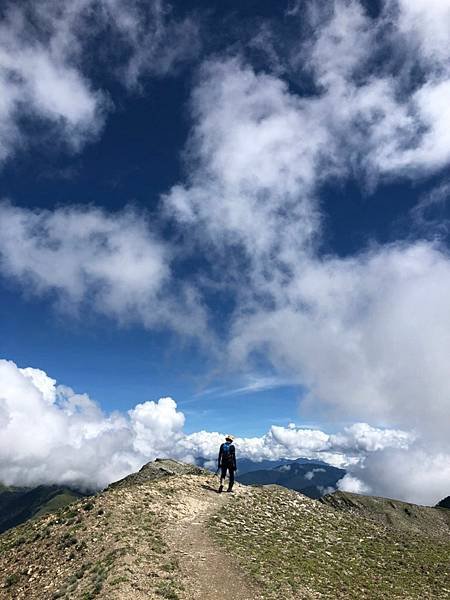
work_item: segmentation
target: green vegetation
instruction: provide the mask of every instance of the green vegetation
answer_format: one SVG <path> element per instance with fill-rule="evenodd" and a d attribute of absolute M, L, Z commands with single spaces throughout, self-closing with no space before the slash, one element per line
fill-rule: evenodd
<path fill-rule="evenodd" d="M 20 578 L 18 574 L 16 573 L 8 575 L 5 579 L 5 587 L 9 587 L 13 585 L 18 582 Z"/>
<path fill-rule="evenodd" d="M 438 509 L 434 507 L 426 507 L 387 498 L 361 495 L 339 491 L 324 497 L 319 500 L 326 505 L 351 514 L 359 515 L 389 526 L 409 532 L 422 533 L 430 536 L 447 538 L 450 534 L 450 511 Z"/>
<path fill-rule="evenodd" d="M 179 596 L 178 592 L 179 588 L 174 580 L 175 579 L 165 579 L 158 584 L 157 593 L 164 598 L 171 600 L 178 600 Z"/>
<path fill-rule="evenodd" d="M 80 499 L 85 494 L 56 486 L 40 486 L 33 488 L 20 488 L 8 487 L 0 485 L 0 533 L 18 525 L 32 518 L 38 518 L 46 514 L 56 512 L 62 508 Z"/>
<path fill-rule="evenodd" d="M 437 599 L 450 598 L 450 538 L 434 539 L 422 534 L 387 527 L 357 515 L 338 511 L 278 487 L 253 489 L 245 495 L 237 496 L 217 515 L 211 519 L 210 525 L 217 539 L 229 552 L 237 557 L 240 565 L 264 587 L 268 598 L 291 598 L 303 593 L 306 597 L 314 592 L 328 599 L 382 600 L 388 599 Z"/>

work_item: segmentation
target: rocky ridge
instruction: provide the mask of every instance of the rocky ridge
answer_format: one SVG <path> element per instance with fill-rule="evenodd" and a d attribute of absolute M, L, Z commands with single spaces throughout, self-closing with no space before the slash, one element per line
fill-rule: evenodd
<path fill-rule="evenodd" d="M 211 600 L 228 593 L 243 600 L 339 599 L 378 600 L 450 599 L 450 541 L 448 533 L 428 535 L 424 530 L 404 530 L 339 506 L 326 505 L 279 486 L 256 487 L 236 485 L 236 494 L 216 494 L 217 481 L 210 472 L 175 461 L 163 460 L 145 465 L 140 471 L 112 485 L 101 493 L 63 508 L 56 514 L 25 523 L 0 536 L 0 599 L 54 600 L 133 599 Z"/>

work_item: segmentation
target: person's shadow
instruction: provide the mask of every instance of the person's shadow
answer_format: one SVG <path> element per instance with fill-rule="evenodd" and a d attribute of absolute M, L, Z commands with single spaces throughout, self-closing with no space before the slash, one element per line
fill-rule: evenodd
<path fill-rule="evenodd" d="M 206 490 L 216 492 L 214 493 L 219 493 L 218 488 L 219 487 L 213 487 L 212 485 L 208 484 L 202 484 L 201 487 Z"/>

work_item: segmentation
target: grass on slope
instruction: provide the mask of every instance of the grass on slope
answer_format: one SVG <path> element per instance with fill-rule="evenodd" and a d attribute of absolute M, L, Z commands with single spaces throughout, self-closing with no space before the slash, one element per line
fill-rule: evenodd
<path fill-rule="evenodd" d="M 80 499 L 80 496 L 77 496 L 70 491 L 66 490 L 61 492 L 54 496 L 39 508 L 39 509 L 35 514 L 34 512 L 33 518 L 38 518 L 44 515 L 57 512 L 72 503 Z"/>
<path fill-rule="evenodd" d="M 391 526 L 397 529 L 401 529 L 407 532 L 423 533 L 429 536 L 450 538 L 450 510 L 418 505 L 381 497 L 359 495 L 347 492 L 338 491 L 319 499 L 322 503 L 339 510 L 374 520 L 382 524 Z"/>
<path fill-rule="evenodd" d="M 165 520 L 164 512 L 170 492 L 170 481 L 160 481 L 131 487 L 124 486 L 86 499 L 61 509 L 58 513 L 25 523 L 0 535 L 0 597 L 13 600 L 91 600 L 99 598 L 164 598 L 174 600 L 178 598 L 178 584 L 175 576 L 176 566 L 167 554 L 166 545 L 161 535 Z"/>
<path fill-rule="evenodd" d="M 18 525 L 29 519 L 37 517 L 49 512 L 56 510 L 85 496 L 86 495 L 69 489 L 51 485 L 50 486 L 43 485 L 33 488 L 6 488 L 0 489 L 0 533 Z"/>
<path fill-rule="evenodd" d="M 246 494 L 238 495 L 209 522 L 214 535 L 239 562 L 244 569 L 263 585 L 267 598 L 310 598 L 374 600 L 398 599 L 431 600 L 450 598 L 450 539 L 438 539 L 385 527 L 379 523 L 332 509 L 298 494 L 278 487 L 272 486 L 265 488 L 250 488 Z"/>

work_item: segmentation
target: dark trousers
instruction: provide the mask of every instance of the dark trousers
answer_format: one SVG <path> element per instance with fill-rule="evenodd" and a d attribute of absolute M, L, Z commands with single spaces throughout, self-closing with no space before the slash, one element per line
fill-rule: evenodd
<path fill-rule="evenodd" d="M 234 482 L 234 472 L 235 472 L 234 468 L 227 465 L 222 465 L 221 468 L 221 485 L 226 476 L 227 471 L 228 469 L 229 477 L 229 481 L 228 490 L 231 490 L 233 486 Z"/>

